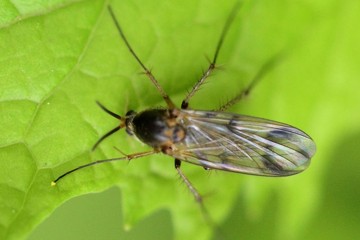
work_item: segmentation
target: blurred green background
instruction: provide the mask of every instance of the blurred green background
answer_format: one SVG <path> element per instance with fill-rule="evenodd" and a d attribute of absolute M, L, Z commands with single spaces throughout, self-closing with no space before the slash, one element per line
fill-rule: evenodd
<path fill-rule="evenodd" d="M 159 156 L 81 171 L 61 181 L 55 189 L 49 187 L 51 180 L 65 171 L 92 160 L 118 156 L 112 147 L 116 146 L 129 153 L 148 149 L 122 132 L 102 144 L 99 150 L 91 154 L 89 150 L 97 138 L 117 123 L 98 109 L 94 102 L 98 100 L 116 112 L 123 114 L 129 109 L 139 110 L 163 104 L 156 91 L 145 78 L 120 39 L 106 9 L 107 3 L 112 5 L 130 41 L 145 63 L 150 67 L 166 91 L 178 103 L 206 68 L 225 20 L 235 2 L 201 1 L 65 1 L 0 1 L 0 84 L 0 165 L 0 239 L 9 239 L 258 239 L 360 239 L 360 192 L 358 187 L 360 175 L 360 93 L 360 34 L 358 27 L 360 20 L 360 2 L 332 0 L 298 1 L 285 0 L 269 1 L 244 0 L 220 54 L 218 63 L 222 66 L 191 102 L 194 108 L 212 109 L 228 99 L 248 83 L 266 61 L 279 52 L 285 52 L 285 59 L 269 73 L 246 100 L 233 107 L 231 111 L 277 120 L 297 126 L 313 137 L 318 148 L 309 169 L 299 175 L 287 178 L 263 178 L 216 171 L 209 173 L 200 168 L 183 164 L 184 171 L 193 183 L 205 197 L 205 202 L 219 227 L 213 231 L 206 226 L 191 195 L 176 176 L 171 158 Z"/>

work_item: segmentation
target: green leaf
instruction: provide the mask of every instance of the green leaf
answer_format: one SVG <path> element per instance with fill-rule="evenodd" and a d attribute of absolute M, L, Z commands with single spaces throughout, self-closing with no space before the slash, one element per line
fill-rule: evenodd
<path fill-rule="evenodd" d="M 176 239 L 208 239 L 215 230 L 206 225 L 200 210 L 190 193 L 177 177 L 171 157 L 159 155 L 134 160 L 130 163 L 120 162 L 95 166 L 76 172 L 59 181 L 56 187 L 51 187 L 50 182 L 63 173 L 80 165 L 96 160 L 120 156 L 113 146 L 126 153 L 135 153 L 150 149 L 122 131 L 105 140 L 94 153 L 91 148 L 98 138 L 119 123 L 96 106 L 96 100 L 123 116 L 130 108 L 136 111 L 165 105 L 155 88 L 145 76 L 119 36 L 107 10 L 107 1 L 92 1 L 42 1 L 9 3 L 4 1 L 0 7 L 0 54 L 0 133 L 0 239 L 23 239 L 59 206 L 67 200 L 86 193 L 102 191 L 116 185 L 121 189 L 125 226 L 130 227 L 159 209 L 170 211 Z M 183 164 L 184 173 L 205 197 L 205 204 L 220 229 L 217 236 L 225 231 L 227 236 L 233 236 L 230 227 L 240 235 L 238 226 L 250 226 L 242 223 L 265 220 L 269 225 L 263 235 L 296 239 L 311 222 L 314 210 L 320 202 L 319 193 L 331 147 L 342 132 L 356 128 L 360 119 L 359 110 L 352 104 L 358 101 L 359 81 L 350 80 L 359 78 L 357 47 L 353 48 L 359 41 L 359 34 L 351 29 L 351 23 L 359 21 L 355 13 L 360 4 L 347 2 L 340 12 L 336 1 L 331 2 L 318 0 L 310 3 L 244 1 L 225 41 L 218 60 L 223 69 L 217 71 L 191 101 L 191 108 L 214 109 L 240 91 L 269 59 L 280 52 L 286 56 L 281 63 L 268 73 L 247 99 L 229 109 L 233 112 L 249 114 L 285 122 L 305 130 L 316 140 L 319 150 L 309 170 L 297 176 L 278 179 L 254 177 L 216 171 L 209 174 L 199 167 Z M 133 0 L 110 3 L 129 41 L 145 64 L 150 68 L 162 86 L 176 103 L 180 104 L 186 93 L 201 76 L 201 70 L 208 67 L 207 55 L 211 60 L 222 27 L 235 2 L 183 1 L 176 3 Z M 233 205 L 243 205 L 240 212 Z"/>

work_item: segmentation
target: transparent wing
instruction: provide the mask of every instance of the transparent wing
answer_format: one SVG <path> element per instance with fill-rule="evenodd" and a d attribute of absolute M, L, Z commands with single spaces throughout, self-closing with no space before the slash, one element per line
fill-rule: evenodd
<path fill-rule="evenodd" d="M 186 130 L 186 136 L 182 142 L 176 144 L 176 150 L 174 150 L 173 155 L 177 159 L 202 166 L 209 169 L 216 169 L 243 173 L 255 175 L 270 176 L 284 176 L 298 173 L 306 169 L 310 161 L 316 150 L 315 142 L 304 132 L 294 127 L 281 123 L 254 117 L 221 112 L 202 111 L 192 110 L 181 110 L 183 117 L 181 123 Z"/>

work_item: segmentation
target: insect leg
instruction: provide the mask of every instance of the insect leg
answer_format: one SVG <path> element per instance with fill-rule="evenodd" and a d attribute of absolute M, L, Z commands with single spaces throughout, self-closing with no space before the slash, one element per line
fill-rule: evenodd
<path fill-rule="evenodd" d="M 272 70 L 277 63 L 281 60 L 282 56 L 283 55 L 278 54 L 273 57 L 269 60 L 263 65 L 255 76 L 251 81 L 249 85 L 233 98 L 226 103 L 221 106 L 217 109 L 214 111 L 224 111 L 238 102 L 248 95 L 249 95 L 250 92 L 255 86 L 263 77 L 266 74 L 271 70 Z"/>
<path fill-rule="evenodd" d="M 108 6 L 108 9 L 113 20 L 122 39 L 126 45 L 128 49 L 140 65 L 144 71 L 146 75 L 154 85 L 165 101 L 170 109 L 174 109 L 175 105 L 155 78 L 153 74 L 151 72 L 143 63 L 137 55 L 131 46 L 124 34 L 119 22 L 115 16 L 111 7 L 112 6 Z"/>
<path fill-rule="evenodd" d="M 204 205 L 202 197 L 197 190 L 192 184 L 189 180 L 180 169 L 181 165 L 181 161 L 179 159 L 175 159 L 175 168 L 177 171 L 182 180 L 183 181 L 194 196 L 196 201 L 197 201 L 200 206 L 201 210 L 202 213 L 206 222 L 210 225 L 214 225 L 212 220 L 207 210 Z"/>
<path fill-rule="evenodd" d="M 223 29 L 216 47 L 215 53 L 213 59 L 208 68 L 203 74 L 199 81 L 195 84 L 182 102 L 181 108 L 183 109 L 187 109 L 188 107 L 190 98 L 194 96 L 194 95 L 204 83 L 208 77 L 216 67 L 216 63 L 218 56 L 219 53 L 229 28 L 235 17 L 240 6 L 240 1 L 238 1 L 231 12 L 225 24 Z"/>
<path fill-rule="evenodd" d="M 185 184 L 186 184 L 189 189 L 194 196 L 196 201 L 202 204 L 202 198 L 198 191 L 196 189 L 187 178 L 183 173 L 180 168 L 181 166 L 181 161 L 177 159 L 175 159 L 175 168 Z"/>
<path fill-rule="evenodd" d="M 64 177 L 72 173 L 81 169 L 89 167 L 94 165 L 101 164 L 109 162 L 125 160 L 127 160 L 129 161 L 133 159 L 139 158 L 150 155 L 160 152 L 155 149 L 154 150 L 126 155 L 122 157 L 114 158 L 99 160 L 82 165 L 75 168 L 69 171 L 68 171 L 61 175 L 53 181 L 51 182 L 51 186 L 55 186 L 58 181 Z"/>

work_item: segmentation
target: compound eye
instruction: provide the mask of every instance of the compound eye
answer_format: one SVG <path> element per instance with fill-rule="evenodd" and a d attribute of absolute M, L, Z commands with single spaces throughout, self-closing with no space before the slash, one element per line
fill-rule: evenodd
<path fill-rule="evenodd" d="M 137 113 L 135 111 L 131 110 L 129 110 L 126 114 L 126 118 L 128 116 L 134 115 Z"/>

